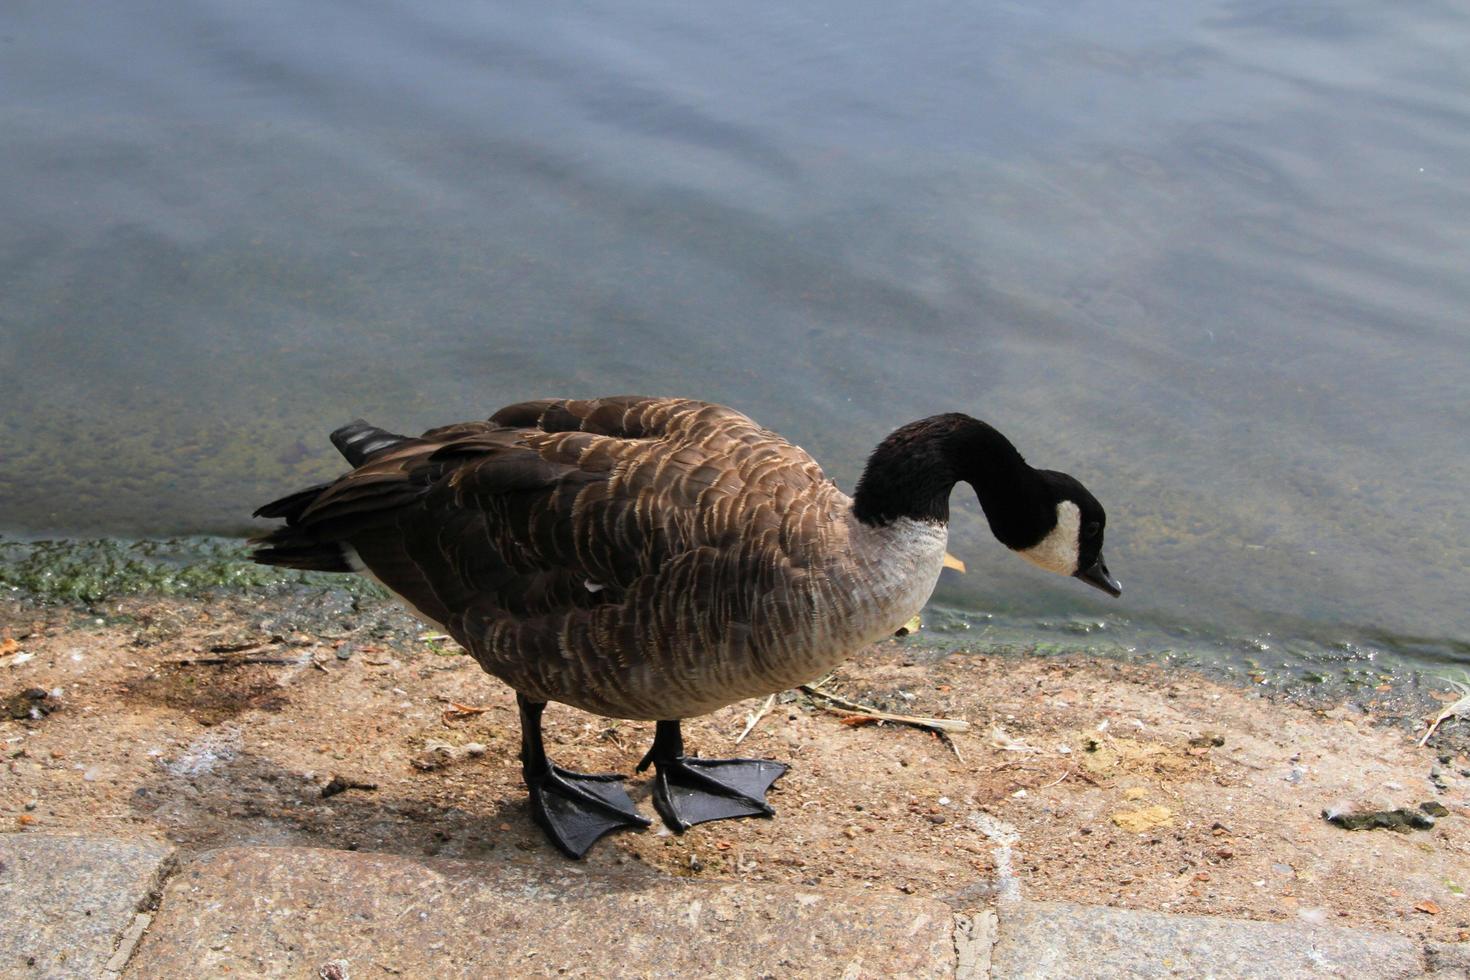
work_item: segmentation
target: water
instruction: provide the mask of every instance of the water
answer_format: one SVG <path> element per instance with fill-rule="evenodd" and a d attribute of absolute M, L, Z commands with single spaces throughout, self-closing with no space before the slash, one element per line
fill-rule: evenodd
<path fill-rule="evenodd" d="M 1078 474 L 1109 508 L 1108 558 L 1127 590 L 1120 603 L 1022 565 L 989 538 L 973 497 L 958 491 L 952 548 L 972 569 L 940 586 L 937 632 L 981 641 L 1007 624 L 1148 652 L 1170 647 L 1239 666 L 1434 666 L 1465 660 L 1470 629 L 1464 574 L 1470 566 L 1470 323 L 1470 16 L 1456 3 L 655 4 L 495 9 L 472 3 L 54 3 L 0 11 L 0 385 L 0 528 L 14 536 L 239 534 L 257 503 L 338 471 L 324 434 L 359 414 L 401 431 L 479 415 L 526 396 L 681 393 L 735 405 L 808 448 L 850 489 L 871 446 L 897 424 L 938 411 L 967 410 L 1006 431 L 1034 463 Z"/>

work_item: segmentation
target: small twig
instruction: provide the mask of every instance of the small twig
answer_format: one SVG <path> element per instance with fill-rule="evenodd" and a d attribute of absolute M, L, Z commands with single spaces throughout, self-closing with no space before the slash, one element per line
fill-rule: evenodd
<path fill-rule="evenodd" d="M 609 727 L 600 732 L 598 737 L 610 742 L 623 753 L 627 753 L 629 750 L 620 737 L 618 731 L 615 727 Z"/>
<path fill-rule="evenodd" d="M 864 724 L 876 722 L 888 722 L 907 725 L 924 729 L 951 733 L 969 731 L 969 722 L 957 719 L 947 719 L 895 714 L 860 704 L 823 690 L 815 685 L 802 685 L 798 690 L 830 703 L 822 706 L 824 710 L 851 718 L 848 724 Z"/>
<path fill-rule="evenodd" d="M 1442 723 L 1450 718 L 1470 716 L 1470 686 L 1458 681 L 1445 679 L 1463 695 L 1443 710 L 1439 714 L 1430 724 L 1426 732 L 1416 743 L 1422 748 L 1434 734 Z"/>
<path fill-rule="evenodd" d="M 324 673 L 331 673 L 331 672 L 326 665 L 318 661 L 314 657 L 310 660 L 310 664 Z"/>
<path fill-rule="evenodd" d="M 842 708 L 875 716 L 883 713 L 878 709 L 874 708 L 852 701 L 834 693 L 827 691 L 820 687 L 821 681 L 814 684 L 803 685 L 798 689 L 810 695 L 818 697 Z"/>
<path fill-rule="evenodd" d="M 306 664 L 310 658 L 306 657 L 291 658 L 273 657 L 199 657 L 164 662 L 170 665 L 183 667 L 194 666 L 229 666 L 252 665 L 286 665 L 297 666 Z"/>
<path fill-rule="evenodd" d="M 568 739 L 558 739 L 559 744 L 574 746 L 586 744 L 588 740 L 594 737 L 601 738 L 601 732 L 595 732 L 590 724 L 584 724 L 579 732 L 575 735 Z M 445 718 L 449 717 L 447 710 Z"/>
<path fill-rule="evenodd" d="M 747 725 L 735 740 L 735 744 L 740 744 L 751 732 L 762 719 L 770 712 L 774 705 L 776 697 L 774 693 L 768 696 L 756 712 L 747 716 Z"/>
<path fill-rule="evenodd" d="M 1047 789 L 1052 787 L 1058 785 L 1070 776 L 1077 768 L 1075 763 L 1065 771 L 1062 775 L 1052 782 L 1039 787 L 1037 789 Z"/>
<path fill-rule="evenodd" d="M 258 649 L 270 645 L 277 641 L 271 640 L 253 640 L 241 642 L 223 642 L 211 645 L 208 649 L 210 653 L 232 653 Z"/>
<path fill-rule="evenodd" d="M 957 743 L 948 733 L 942 730 L 936 730 L 935 734 L 942 742 L 948 746 L 961 764 L 965 764 L 965 760 L 960 751 Z"/>
<path fill-rule="evenodd" d="M 1428 728 L 1422 737 L 1417 741 L 1417 745 L 1421 747 L 1425 746 L 1430 738 L 1432 737 L 1443 722 L 1453 718 L 1458 717 L 1459 713 L 1449 709 L 1445 709 L 1430 723 Z"/>

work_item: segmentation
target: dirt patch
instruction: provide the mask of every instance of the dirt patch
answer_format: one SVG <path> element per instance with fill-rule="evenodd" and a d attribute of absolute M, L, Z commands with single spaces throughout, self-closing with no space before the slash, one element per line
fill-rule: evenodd
<path fill-rule="evenodd" d="M 1451 749 L 1424 748 L 1359 705 L 1290 706 L 1183 671 L 1097 660 L 934 652 L 893 642 L 866 651 L 824 683 L 833 693 L 896 713 L 966 719 L 970 730 L 943 736 L 905 726 L 848 724 L 819 701 L 788 691 L 737 746 L 756 704 L 737 704 L 685 725 L 688 746 L 703 755 L 773 757 L 793 766 L 770 794 L 777 818 L 705 824 L 680 837 L 657 829 L 607 837 L 591 851 L 585 869 L 638 861 L 671 874 L 926 895 L 963 908 L 981 908 L 1006 895 L 1168 911 L 1359 925 L 1449 941 L 1470 933 L 1470 760 Z M 132 600 L 89 612 L 9 604 L 0 613 L 27 658 L 0 668 L 0 691 L 45 690 L 61 709 L 44 717 L 0 718 L 3 829 L 165 838 L 186 847 L 277 843 L 475 858 L 506 847 L 549 864 L 562 862 L 529 821 L 519 776 L 517 715 L 511 692 L 394 607 L 322 592 L 210 600 Z M 555 706 L 547 714 L 548 751 L 560 765 L 586 772 L 624 772 L 635 803 L 652 816 L 647 779 L 630 774 L 652 738 L 652 725 L 602 718 Z M 1416 809 L 1432 800 L 1446 809 L 1428 830 L 1350 832 L 1322 818 L 1330 808 Z M 440 766 L 415 766 L 428 750 L 452 761 Z"/>
<path fill-rule="evenodd" d="M 292 663 L 284 659 L 274 659 L 269 663 L 219 658 L 202 658 L 159 663 L 146 674 L 126 680 L 121 684 L 125 700 L 144 705 L 160 705 L 184 713 L 204 727 L 212 726 L 247 711 L 281 711 L 287 704 L 286 689 L 281 682 L 274 667 Z"/>

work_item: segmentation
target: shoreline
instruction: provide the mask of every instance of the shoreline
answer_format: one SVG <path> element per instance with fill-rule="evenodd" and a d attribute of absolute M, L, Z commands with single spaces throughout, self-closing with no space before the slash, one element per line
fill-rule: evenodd
<path fill-rule="evenodd" d="M 1303 622 L 1296 631 L 1231 630 L 1225 627 L 1075 613 L 1045 615 L 965 610 L 932 600 L 923 613 L 924 629 L 907 642 L 945 652 L 979 648 L 1021 655 L 1083 655 L 1194 670 L 1227 683 L 1259 687 L 1271 696 L 1320 705 L 1351 699 L 1371 703 L 1374 713 L 1407 718 L 1432 713 L 1435 699 L 1452 686 L 1445 676 L 1470 654 L 1470 647 L 1452 638 L 1377 636 L 1345 626 L 1339 631 Z M 158 597 L 207 601 L 243 596 L 290 603 L 293 592 L 319 590 L 341 592 L 365 602 L 390 599 L 383 589 L 358 577 L 270 568 L 251 563 L 242 538 L 200 535 L 165 538 L 27 538 L 0 534 L 0 594 L 13 600 L 104 608 L 110 603 Z M 1462 679 L 1470 683 L 1470 669 L 1459 669 Z"/>
<path fill-rule="evenodd" d="M 888 641 L 835 670 L 825 687 L 850 699 L 895 713 L 967 719 L 970 730 L 947 738 L 904 726 L 847 724 L 810 697 L 787 691 L 736 747 L 756 703 L 736 704 L 685 725 L 690 745 L 706 756 L 747 755 L 782 759 L 794 767 L 771 793 L 776 819 L 706 824 L 678 837 L 655 830 L 605 837 L 577 867 L 589 875 L 640 866 L 665 879 L 758 883 L 930 898 L 973 913 L 1006 897 L 1153 912 L 1357 927 L 1447 943 L 1470 937 L 1470 764 L 1456 723 L 1420 749 L 1406 720 L 1388 721 L 1357 704 L 1299 705 L 1186 670 L 1073 655 L 1025 656 L 952 652 Z M 0 830 L 24 834 L 97 834 L 169 844 L 185 855 L 237 845 L 310 847 L 475 861 L 512 857 L 555 869 L 563 862 L 528 821 L 517 767 L 515 710 L 510 691 L 390 603 L 337 590 L 298 590 L 278 596 L 132 597 L 92 609 L 5 601 L 0 612 L 15 644 L 0 662 L 0 696 L 46 691 L 36 717 L 0 718 L 7 776 Z M 652 725 L 604 719 L 554 705 L 548 716 L 549 747 L 558 762 L 585 771 L 632 772 Z M 1428 831 L 1350 831 L 1326 823 L 1320 811 L 1353 799 L 1388 809 L 1439 800 L 1450 812 Z M 645 777 L 628 781 L 636 803 L 649 811 Z M 335 779 L 372 787 L 325 793 Z M 449 764 L 419 765 L 438 752 Z"/>

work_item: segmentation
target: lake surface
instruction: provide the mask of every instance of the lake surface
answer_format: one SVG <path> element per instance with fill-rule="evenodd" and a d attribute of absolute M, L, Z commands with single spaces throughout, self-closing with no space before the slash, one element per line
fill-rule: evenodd
<path fill-rule="evenodd" d="M 50 0 L 0 10 L 0 529 L 15 536 L 237 534 L 256 504 L 340 470 L 325 433 L 359 415 L 400 432 L 475 416 L 528 396 L 681 393 L 735 405 L 806 447 L 850 490 L 872 445 L 898 424 L 939 411 L 966 410 L 1006 431 L 1033 463 L 1077 474 L 1109 508 L 1108 561 L 1126 588 L 1120 602 L 1023 565 L 990 539 L 971 493 L 958 489 L 952 547 L 971 571 L 943 582 L 933 626 L 977 642 L 1015 627 L 1091 635 L 1147 652 L 1178 645 L 1245 665 L 1443 666 L 1470 658 L 1470 11 L 1452 2 L 1126 2 L 487 5 L 449 2 L 86 3 Z"/>

